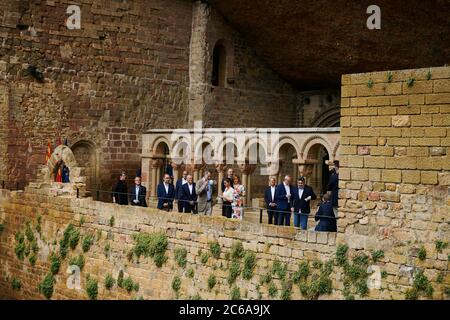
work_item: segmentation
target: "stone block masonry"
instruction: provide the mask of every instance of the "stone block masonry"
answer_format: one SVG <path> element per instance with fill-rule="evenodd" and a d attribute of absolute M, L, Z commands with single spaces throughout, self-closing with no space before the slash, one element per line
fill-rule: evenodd
<path fill-rule="evenodd" d="M 345 242 L 356 250 L 380 248 L 390 252 L 386 256 L 389 277 L 397 275 L 397 269 L 424 270 L 429 278 L 437 277 L 441 271 L 448 277 L 448 268 L 450 256 L 442 254 L 439 246 L 450 240 L 450 159 L 449 155 L 450 119 L 450 67 L 440 67 L 411 70 L 391 71 L 346 75 L 342 75 L 342 88 L 341 133 L 340 201 L 337 242 Z M 418 251 L 426 252 L 426 257 L 419 258 Z"/>

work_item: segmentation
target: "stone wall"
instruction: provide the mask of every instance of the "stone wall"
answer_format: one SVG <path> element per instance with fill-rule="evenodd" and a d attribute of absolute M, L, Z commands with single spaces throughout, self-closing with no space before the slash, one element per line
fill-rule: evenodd
<path fill-rule="evenodd" d="M 206 58 L 205 79 L 207 86 L 203 108 L 203 116 L 204 126 L 220 128 L 237 127 L 278 127 L 283 128 L 296 126 L 296 108 L 298 104 L 298 91 L 273 71 L 269 65 L 259 57 L 255 53 L 238 31 L 228 24 L 221 14 L 212 7 L 209 14 L 205 36 L 206 40 Z M 215 44 L 219 41 L 223 42 L 226 49 L 226 83 L 222 86 L 211 86 L 213 52 Z"/>
<path fill-rule="evenodd" d="M 387 281 L 392 287 L 396 281 L 400 289 L 412 283 L 414 271 L 422 269 L 430 280 L 438 279 L 440 273 L 445 274 L 445 281 L 448 286 L 450 253 L 449 249 L 439 250 L 440 244 L 449 242 L 450 202 L 450 67 L 342 75 L 340 159 L 341 159 L 339 209 L 338 241 L 346 242 L 351 248 L 368 250 L 380 248 L 386 251 L 384 267 L 388 274 Z"/>
<path fill-rule="evenodd" d="M 140 163 L 140 133 L 147 128 L 158 127 L 173 128 L 182 126 L 187 116 L 187 98 L 189 81 L 188 68 L 192 2 L 183 0 L 167 1 L 163 0 L 118 2 L 114 1 L 73 1 L 69 4 L 78 4 L 81 9 L 81 30 L 68 30 L 64 24 L 69 3 L 62 1 L 3 1 L 0 5 L 0 40 L 3 44 L 0 50 L 0 82 L 2 89 L 1 110 L 9 109 L 8 128 L 8 139 L 2 139 L 1 148 L 7 147 L 7 170 L 2 172 L 2 178 L 9 180 L 34 180 L 37 165 L 44 163 L 47 139 L 55 140 L 56 136 L 68 137 L 69 145 L 85 140 L 93 144 L 98 152 L 102 170 L 98 174 L 109 189 L 111 180 L 121 168 L 127 170 L 130 175 L 134 174 Z M 30 65 L 34 66 L 45 76 L 42 84 L 28 74 L 26 70 Z M 9 92 L 9 100 L 4 98 L 3 89 Z"/>
<path fill-rule="evenodd" d="M 93 201 L 89 198 L 79 199 L 59 195 L 57 189 L 41 184 L 33 184 L 24 192 L 0 190 L 0 222 L 5 227 L 0 236 L 0 297 L 23 299 L 46 299 L 36 289 L 50 269 L 49 255 L 53 252 L 58 253 L 63 231 L 70 222 L 81 232 L 80 242 L 75 250 L 71 250 L 61 265 L 54 287 L 53 299 L 87 299 L 86 288 L 86 274 L 98 280 L 98 299 L 129 299 L 140 297 L 147 299 L 172 299 L 177 296 L 171 285 L 174 277 L 179 276 L 181 280 L 180 298 L 199 296 L 204 299 L 228 299 L 234 285 L 240 288 L 242 298 L 257 299 L 260 293 L 263 298 L 268 298 L 268 285 L 259 285 L 261 276 L 266 275 L 276 259 L 287 266 L 286 281 L 297 268 L 300 261 L 324 261 L 334 256 L 336 234 L 307 231 L 228 220 L 221 217 L 208 217 L 158 211 L 154 209 L 122 206 Z M 132 236 L 144 232 L 151 233 L 157 231 L 166 234 L 168 239 L 167 260 L 161 268 L 157 268 L 151 257 L 129 260 L 127 256 L 135 242 Z M 242 241 L 243 248 L 256 254 L 256 264 L 251 279 L 245 280 L 240 275 L 232 286 L 227 281 L 231 260 L 228 256 L 235 241 Z M 18 242 L 15 238 L 16 234 L 24 231 L 28 220 L 39 247 L 36 263 L 33 267 L 27 257 L 21 262 L 14 252 Z M 69 276 L 67 272 L 68 260 L 80 254 L 84 255 L 85 265 L 81 272 L 81 289 L 68 289 L 66 283 Z M 104 288 L 105 275 L 111 274 L 116 280 L 121 269 L 139 285 L 139 290 L 130 293 L 116 285 L 109 291 Z M 186 267 L 180 267 L 174 260 L 175 248 L 187 248 Z M 88 234 L 94 235 L 94 241 L 88 252 L 83 253 L 81 244 L 83 237 Z M 218 259 L 211 256 L 208 244 L 213 241 L 218 241 L 222 250 Z M 281 295 L 283 282 L 274 275 L 272 281 L 277 288 L 276 299 Z M 208 290 L 208 277 L 215 274 L 217 283 L 212 290 Z M 20 281 L 22 288 L 18 291 L 12 289 L 11 282 L 14 277 Z M 301 298 L 298 285 L 292 287 L 292 298 Z M 202 252 L 210 255 L 206 262 L 201 262 Z M 332 294 L 322 296 L 327 298 L 340 297 L 337 291 Z M 40 235 L 36 230 L 38 216 L 40 216 Z M 110 254 L 105 256 L 105 246 L 111 246 Z M 191 279 L 188 274 L 191 267 L 195 273 Z M 245 269 L 242 260 L 239 268 Z"/>

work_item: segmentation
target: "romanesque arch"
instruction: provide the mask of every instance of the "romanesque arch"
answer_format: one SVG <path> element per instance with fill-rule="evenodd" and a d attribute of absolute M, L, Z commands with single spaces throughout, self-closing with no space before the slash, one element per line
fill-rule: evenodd
<path fill-rule="evenodd" d="M 86 188 L 88 191 L 94 189 L 99 183 L 99 164 L 96 145 L 90 141 L 86 140 L 80 140 L 73 144 L 71 147 L 72 152 L 77 163 L 83 164 L 85 174 L 86 178 Z"/>

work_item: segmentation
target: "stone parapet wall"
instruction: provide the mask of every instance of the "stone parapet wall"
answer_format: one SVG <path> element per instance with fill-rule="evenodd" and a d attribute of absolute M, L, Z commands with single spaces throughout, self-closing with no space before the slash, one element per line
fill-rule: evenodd
<path fill-rule="evenodd" d="M 386 270 L 389 275 L 388 280 L 394 278 L 403 270 L 410 270 L 410 277 L 399 283 L 405 285 L 412 282 L 413 272 L 423 269 L 429 279 L 436 279 L 442 272 L 448 284 L 449 250 L 438 250 L 441 243 L 448 244 L 450 237 L 449 227 L 450 213 L 450 67 L 411 70 L 342 75 L 340 159 L 341 159 L 339 208 L 338 241 L 346 242 L 352 249 L 382 249 L 386 251 Z"/>

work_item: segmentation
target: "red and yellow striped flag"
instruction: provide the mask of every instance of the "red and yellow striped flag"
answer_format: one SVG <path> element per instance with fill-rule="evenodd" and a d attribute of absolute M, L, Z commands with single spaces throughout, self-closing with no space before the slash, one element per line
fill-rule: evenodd
<path fill-rule="evenodd" d="M 50 139 L 48 139 L 48 143 L 47 147 L 46 158 L 45 164 L 47 164 L 47 163 L 50 158 L 52 153 L 51 148 L 51 144 Z"/>

